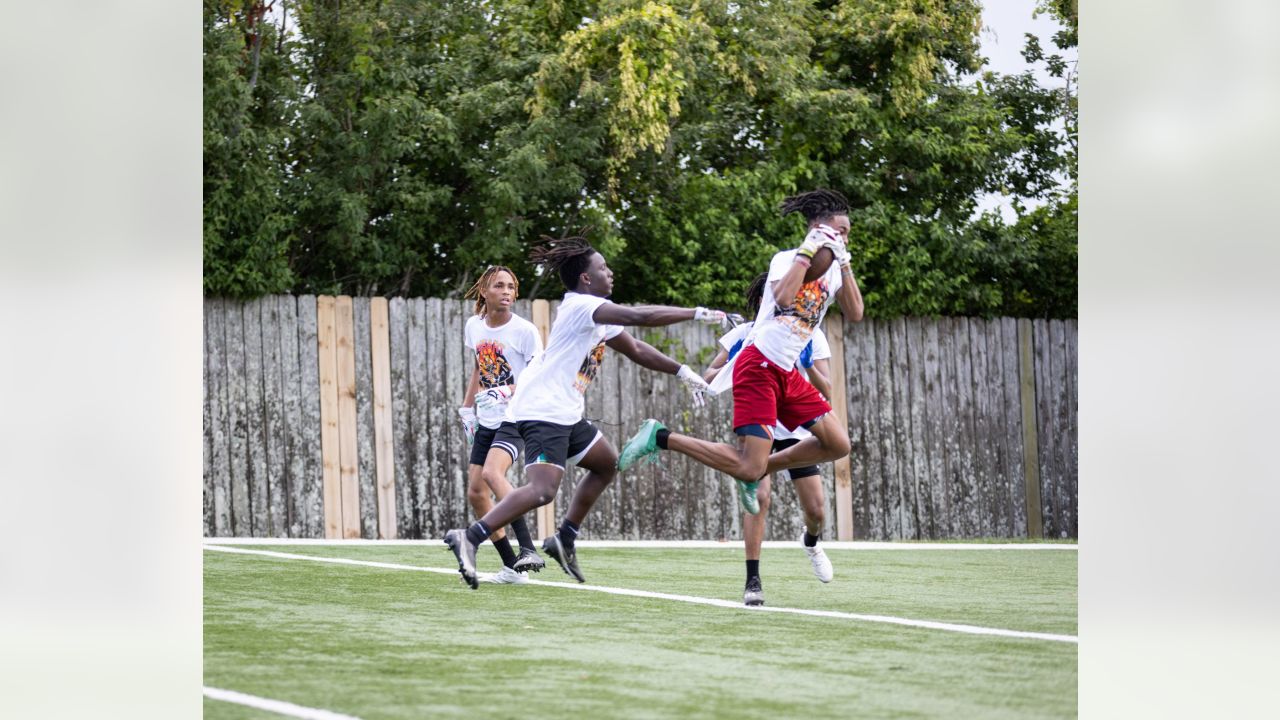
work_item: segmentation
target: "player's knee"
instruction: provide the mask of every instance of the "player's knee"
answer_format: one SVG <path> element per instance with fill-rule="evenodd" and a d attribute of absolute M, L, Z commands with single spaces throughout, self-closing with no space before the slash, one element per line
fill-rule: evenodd
<path fill-rule="evenodd" d="M 757 492 L 757 499 L 760 510 L 760 514 L 766 513 L 771 505 L 771 490 L 762 485 Z"/>
<path fill-rule="evenodd" d="M 767 456 L 759 459 L 751 458 L 743 458 L 740 462 L 736 472 L 734 474 L 734 478 L 748 482 L 758 481 L 765 473 L 767 466 L 768 459 Z"/>
<path fill-rule="evenodd" d="M 533 481 L 529 487 L 535 491 L 538 506 L 546 505 L 554 500 L 558 490 L 559 482 L 541 481 Z"/>
<path fill-rule="evenodd" d="M 849 455 L 851 451 L 851 442 L 849 437 L 846 432 L 837 433 L 825 446 L 830 452 L 833 460 Z"/>
<path fill-rule="evenodd" d="M 482 473 L 482 479 L 484 484 L 487 488 L 496 490 L 505 478 L 503 474 L 486 468 Z"/>
<path fill-rule="evenodd" d="M 474 482 L 468 484 L 467 497 L 469 503 L 473 505 L 484 501 L 489 495 L 489 488 L 482 482 Z"/>

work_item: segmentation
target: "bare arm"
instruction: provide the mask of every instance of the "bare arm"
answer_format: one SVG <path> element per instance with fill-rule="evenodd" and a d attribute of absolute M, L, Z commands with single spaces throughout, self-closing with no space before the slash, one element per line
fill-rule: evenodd
<path fill-rule="evenodd" d="M 593 314 L 593 320 L 599 324 L 607 324 L 652 327 L 669 325 L 694 318 L 695 309 L 653 305 L 627 307 L 607 302 L 598 307 Z"/>
<path fill-rule="evenodd" d="M 829 359 L 823 358 L 814 361 L 813 366 L 808 369 L 808 379 L 823 396 L 830 402 L 832 401 L 832 386 L 830 380 L 830 370 Z"/>
<path fill-rule="evenodd" d="M 728 358 L 728 353 L 725 349 L 720 348 L 718 353 L 703 374 L 703 378 L 706 382 L 711 383 L 713 379 L 717 376 L 727 362 Z"/>
<path fill-rule="evenodd" d="M 468 384 L 466 394 L 463 401 L 462 407 L 473 407 L 475 395 L 479 392 L 479 374 L 478 365 L 473 357 L 473 369 Z"/>
<path fill-rule="evenodd" d="M 779 307 L 786 308 L 790 307 L 794 304 L 796 296 L 803 284 L 803 280 L 807 267 L 804 263 L 793 262 L 787 273 L 781 278 L 772 282 L 771 287 L 776 301 Z"/>
<path fill-rule="evenodd" d="M 842 269 L 842 286 L 835 296 L 845 318 L 854 322 L 860 322 L 863 318 L 864 308 L 863 297 L 849 267 L 845 265 Z"/>
<path fill-rule="evenodd" d="M 675 374 L 680 370 L 681 364 L 661 352 L 649 344 L 635 338 L 624 331 L 605 343 L 611 348 L 621 353 L 633 361 L 645 368 L 669 374 Z"/>

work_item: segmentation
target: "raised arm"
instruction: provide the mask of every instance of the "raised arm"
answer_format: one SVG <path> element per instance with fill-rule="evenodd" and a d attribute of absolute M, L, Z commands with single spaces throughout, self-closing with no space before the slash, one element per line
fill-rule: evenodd
<path fill-rule="evenodd" d="M 845 318 L 854 322 L 859 322 L 863 319 L 864 307 L 863 297 L 849 266 L 846 264 L 841 267 L 842 277 L 842 287 L 837 291 L 836 299 Z"/>

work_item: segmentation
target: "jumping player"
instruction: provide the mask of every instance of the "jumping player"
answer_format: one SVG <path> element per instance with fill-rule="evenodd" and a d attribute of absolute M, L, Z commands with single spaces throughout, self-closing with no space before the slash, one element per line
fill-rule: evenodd
<path fill-rule="evenodd" d="M 470 528 L 451 530 L 443 538 L 456 555 L 462 577 L 473 589 L 478 585 L 475 563 L 477 546 L 495 529 L 554 499 L 568 463 L 575 463 L 589 472 L 578 485 L 558 532 L 544 539 L 543 550 L 580 583 L 586 581 L 576 560 L 575 540 L 590 508 L 616 476 L 617 452 L 599 430 L 583 418 L 585 390 L 596 375 L 607 345 L 643 367 L 677 375 L 693 395 L 694 405 L 702 405 L 706 382 L 695 372 L 624 331 L 622 325 L 658 327 L 692 319 L 726 326 L 729 318 L 720 310 L 658 306 L 626 307 L 609 302 L 615 278 L 604 257 L 580 236 L 553 240 L 548 238 L 530 254 L 533 262 L 558 273 L 568 291 L 558 309 L 545 351 L 528 366 L 510 408 L 527 451 L 526 484 L 510 493 Z"/>
<path fill-rule="evenodd" d="M 833 568 L 824 551 L 817 546 L 825 523 L 825 499 L 820 471 L 816 464 L 787 470 L 800 501 L 806 529 L 800 540 L 809 558 L 815 574 L 821 582 L 829 582 L 833 577 Z M 771 500 L 771 475 L 766 475 L 760 482 L 755 507 L 744 507 L 743 530 L 746 565 L 746 581 L 744 589 L 744 603 L 749 606 L 764 605 L 764 598 L 759 569 L 760 554 Z M 830 347 L 821 328 L 815 328 L 812 338 L 799 357 L 798 362 L 804 376 L 827 398 L 831 397 L 829 366 Z M 703 377 L 710 383 L 728 361 L 740 351 L 754 323 L 745 323 L 736 327 L 719 340 L 721 347 Z M 793 433 L 779 424 L 774 427 L 772 450 L 776 452 L 796 444 L 811 434 L 799 427 Z M 768 275 L 764 273 L 754 281 L 747 291 L 747 309 L 753 316 L 758 313 Z M 739 494 L 744 504 L 748 499 Z"/>
<path fill-rule="evenodd" d="M 475 300 L 475 313 L 465 324 L 464 343 L 473 353 L 475 362 L 465 398 L 459 414 L 471 445 L 468 473 L 468 501 L 476 517 L 481 517 L 493 507 L 490 492 L 500 500 L 513 490 L 505 475 L 523 448 L 524 443 L 509 416 L 509 402 L 515 391 L 517 381 L 530 361 L 542 351 L 541 334 L 533 324 L 513 313 L 511 307 L 518 294 L 519 283 L 512 270 L 503 266 L 489 266 L 463 297 Z M 503 528 L 496 528 L 491 539 L 504 564 L 499 572 L 490 578 L 491 582 L 520 584 L 528 581 L 523 572 L 540 569 L 546 565 L 536 551 L 524 517 L 520 516 L 510 522 L 521 547 L 519 557 L 513 550 Z"/>
<path fill-rule="evenodd" d="M 783 469 L 820 464 L 849 454 L 850 437 L 820 393 L 800 375 L 795 363 L 833 301 L 838 301 L 847 320 L 861 321 L 864 301 L 850 270 L 847 239 L 850 226 L 847 201 L 838 191 L 816 190 L 785 199 L 781 206 L 782 214 L 801 213 L 808 223 L 808 234 L 796 250 L 779 252 L 772 258 L 760 311 L 745 346 L 735 358 L 732 370 L 735 433 L 740 437 L 737 446 L 711 442 L 668 431 L 661 422 L 650 418 L 622 448 L 618 469 L 622 470 L 662 449 L 677 451 L 738 480 L 743 497 L 754 500 L 761 477 Z M 790 430 L 804 426 L 813 436 L 772 455 L 773 428 L 777 422 Z M 822 274 L 805 281 L 815 252 L 827 247 L 835 258 Z"/>

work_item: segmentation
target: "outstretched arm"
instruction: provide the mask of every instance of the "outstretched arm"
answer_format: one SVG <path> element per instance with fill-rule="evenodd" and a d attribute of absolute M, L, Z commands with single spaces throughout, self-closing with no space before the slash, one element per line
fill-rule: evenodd
<path fill-rule="evenodd" d="M 629 359 L 645 368 L 670 374 L 676 374 L 682 365 L 644 341 L 636 339 L 624 331 L 606 342 L 609 347 L 621 353 Z"/>
<path fill-rule="evenodd" d="M 599 324 L 652 327 L 669 325 L 695 318 L 696 309 L 654 305 L 634 306 L 624 306 L 606 302 L 598 307 L 593 314 L 593 320 Z M 614 348 L 625 353 L 621 348 Z"/>

